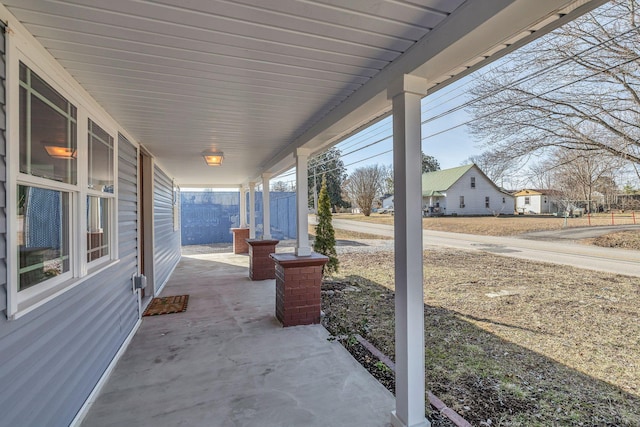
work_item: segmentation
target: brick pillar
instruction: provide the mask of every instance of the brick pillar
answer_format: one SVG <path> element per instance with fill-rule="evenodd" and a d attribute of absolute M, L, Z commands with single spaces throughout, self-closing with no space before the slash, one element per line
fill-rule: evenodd
<path fill-rule="evenodd" d="M 249 247 L 246 240 L 249 236 L 249 228 L 231 228 L 233 235 L 233 242 L 234 254 L 241 254 L 249 252 Z"/>
<path fill-rule="evenodd" d="M 289 253 L 270 254 L 275 263 L 276 281 L 276 317 L 282 323 L 284 327 L 320 323 L 322 269 L 328 260 L 326 256 L 314 253 L 308 256 L 299 256 Z"/>
<path fill-rule="evenodd" d="M 250 280 L 258 280 L 275 279 L 275 273 L 274 262 L 269 255 L 275 253 L 276 245 L 280 242 L 277 240 L 268 240 L 246 239 L 249 249 L 250 265 L 249 274 Z"/>

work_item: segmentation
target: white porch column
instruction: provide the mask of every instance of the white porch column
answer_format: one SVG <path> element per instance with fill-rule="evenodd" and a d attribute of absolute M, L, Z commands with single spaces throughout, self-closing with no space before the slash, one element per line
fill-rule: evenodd
<path fill-rule="evenodd" d="M 271 240 L 270 227 L 270 186 L 269 182 L 272 174 L 268 173 L 262 173 L 262 183 L 263 191 L 262 189 L 263 212 L 263 240 Z"/>
<path fill-rule="evenodd" d="M 395 288 L 396 408 L 390 416 L 393 427 L 427 427 L 431 424 L 425 419 L 425 371 L 423 281 L 423 252 L 421 211 L 422 205 L 421 174 L 421 98 L 427 94 L 427 83 L 425 79 L 410 75 L 406 75 L 389 85 L 388 96 L 392 100 L 393 110 L 394 201 L 395 215 Z"/>
<path fill-rule="evenodd" d="M 295 153 L 296 161 L 296 204 L 297 226 L 297 242 L 295 252 L 296 256 L 307 256 L 311 255 L 311 248 L 309 243 L 308 232 L 308 158 L 310 150 L 302 148 L 298 148 Z"/>
<path fill-rule="evenodd" d="M 247 226 L 247 220 L 246 197 L 246 190 L 244 186 L 240 186 L 240 216 L 239 227 L 242 228 L 246 228 Z"/>
<path fill-rule="evenodd" d="M 255 202 L 255 182 L 249 182 L 249 226 L 250 232 L 249 239 L 255 239 L 256 235 Z"/>

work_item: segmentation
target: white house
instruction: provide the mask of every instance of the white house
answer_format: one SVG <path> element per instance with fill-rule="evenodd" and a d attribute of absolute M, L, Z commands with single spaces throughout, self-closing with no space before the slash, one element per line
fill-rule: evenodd
<path fill-rule="evenodd" d="M 423 173 L 422 180 L 423 208 L 426 216 L 443 215 L 479 215 L 514 214 L 514 197 L 497 186 L 474 164 L 454 168 L 432 172 Z"/>
<path fill-rule="evenodd" d="M 394 197 L 393 195 L 389 195 L 389 196 L 382 199 L 382 208 L 385 209 L 393 209 L 394 207 Z"/>
<path fill-rule="evenodd" d="M 522 191 L 515 193 L 516 203 L 516 211 L 520 213 L 542 214 L 549 213 L 557 213 L 562 207 L 560 191 L 546 189 L 523 189 Z"/>

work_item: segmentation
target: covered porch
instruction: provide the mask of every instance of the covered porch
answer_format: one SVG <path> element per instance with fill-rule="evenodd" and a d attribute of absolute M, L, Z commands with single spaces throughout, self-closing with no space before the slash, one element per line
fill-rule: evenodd
<path fill-rule="evenodd" d="M 145 317 L 138 331 L 100 394 L 90 408 L 82 426 L 91 427 L 120 425 L 137 426 L 335 426 L 358 425 L 373 426 L 389 426 L 389 413 L 395 406 L 393 395 L 352 358 L 340 343 L 329 339 L 329 333 L 320 324 L 282 328 L 275 317 L 275 280 L 251 281 L 248 277 L 248 255 L 224 254 L 185 254 L 161 295 L 190 294 L 188 309 L 183 313 Z"/>
<path fill-rule="evenodd" d="M 20 425 L 37 425 L 52 412 L 58 417 L 48 425 L 79 425 L 90 408 L 83 425 L 392 425 L 396 427 L 429 427 L 425 414 L 421 163 L 422 126 L 421 99 L 601 4 L 606 0 L 470 0 L 378 1 L 193 1 L 1 0 L 0 16 L 7 25 L 6 61 L 8 249 L 7 311 L 5 335 L 24 344 L 15 353 L 32 352 L 31 341 L 39 345 L 40 354 L 62 357 L 39 367 L 0 400 L 11 419 L 29 418 Z M 282 328 L 273 320 L 274 281 L 250 282 L 246 273 L 247 257 L 185 257 L 171 276 L 171 271 L 179 256 L 179 187 L 232 188 L 240 190 L 241 226 L 256 238 L 255 187 L 269 188 L 271 179 L 296 167 L 297 258 L 313 256 L 308 238 L 308 160 L 390 114 L 393 118 L 395 242 L 395 277 L 396 395 L 395 399 L 349 357 L 338 344 L 329 342 L 321 326 Z M 59 293 L 40 292 L 41 300 L 25 309 L 19 306 L 17 244 L 18 187 L 27 185 L 54 189 L 77 203 L 65 222 L 70 228 L 73 264 Z M 43 82 L 41 91 L 58 91 L 72 115 L 65 143 L 79 165 L 79 181 L 69 184 L 21 171 L 22 121 L 32 117 L 20 103 L 22 91 L 31 90 L 31 73 Z M 114 140 L 110 215 L 113 249 L 106 269 L 91 271 L 79 248 L 86 246 L 82 220 L 89 176 L 88 129 L 94 118 Z M 160 293 L 191 294 L 190 309 L 184 314 L 138 320 L 140 290 L 131 279 L 142 274 L 148 278 L 147 299 Z M 65 338 L 79 349 L 72 351 L 48 329 L 69 322 L 76 329 Z M 269 209 L 264 209 L 263 239 L 271 239 Z M 55 377 L 58 393 L 48 389 L 40 371 Z M 45 164 L 44 141 L 33 139 Z M 47 340 L 31 338 L 31 330 L 42 330 Z M 94 405 L 94 395 L 108 382 Z M 112 374 L 119 353 L 124 355 Z"/>

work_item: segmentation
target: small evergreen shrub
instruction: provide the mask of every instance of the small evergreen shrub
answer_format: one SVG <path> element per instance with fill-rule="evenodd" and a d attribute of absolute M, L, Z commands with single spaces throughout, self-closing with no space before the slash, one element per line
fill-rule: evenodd
<path fill-rule="evenodd" d="M 332 225 L 332 219 L 331 204 L 327 189 L 325 176 L 323 174 L 321 189 L 319 195 L 317 216 L 318 218 L 318 223 L 315 228 L 316 235 L 313 246 L 314 251 L 323 255 L 327 256 L 329 260 L 323 269 L 323 273 L 330 273 L 338 271 L 339 261 L 337 257 L 335 246 L 335 232 Z"/>

